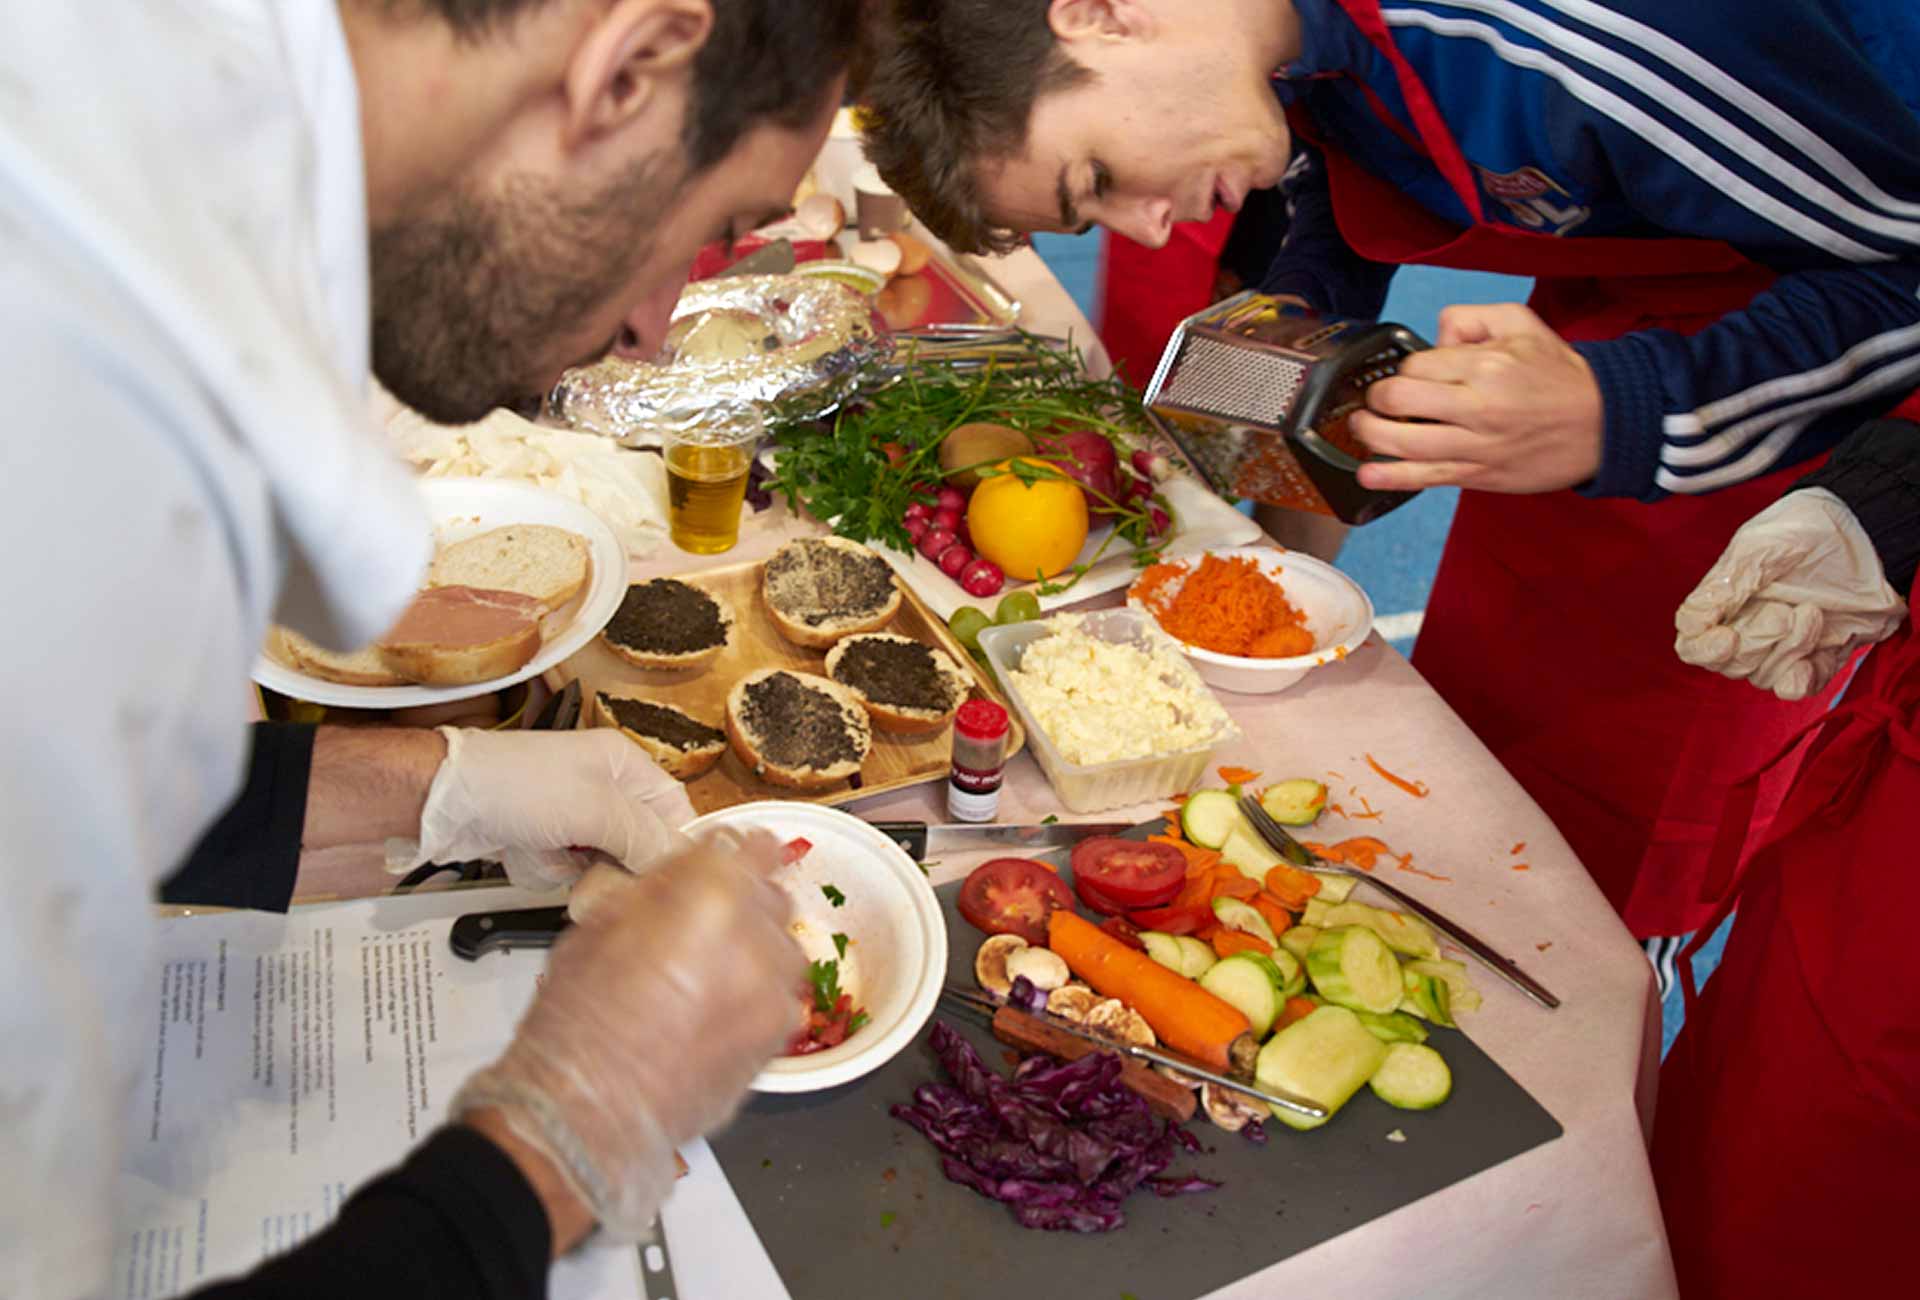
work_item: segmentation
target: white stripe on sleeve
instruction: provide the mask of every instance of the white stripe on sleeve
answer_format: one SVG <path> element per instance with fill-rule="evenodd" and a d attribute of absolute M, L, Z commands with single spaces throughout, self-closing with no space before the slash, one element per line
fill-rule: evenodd
<path fill-rule="evenodd" d="M 1866 339 L 1831 361 L 1806 371 L 1780 376 L 1701 406 L 1691 413 L 1665 416 L 1662 430 L 1668 438 L 1697 436 L 1727 421 L 1742 418 L 1774 402 L 1823 390 L 1846 382 L 1871 363 L 1920 346 L 1920 325 L 1911 325 Z"/>
<path fill-rule="evenodd" d="M 1864 401 L 1889 389 L 1899 393 L 1911 387 L 1920 376 L 1920 355 L 1914 355 L 1867 373 L 1846 387 L 1784 406 L 1750 418 L 1732 426 L 1703 443 L 1682 447 L 1669 444 L 1663 447 L 1661 458 L 1664 467 L 1686 468 L 1707 465 L 1738 452 L 1754 435 L 1779 421 L 1789 421 L 1785 427 L 1801 429 L 1823 413 Z M 1761 444 L 1774 442 L 1778 429 Z"/>

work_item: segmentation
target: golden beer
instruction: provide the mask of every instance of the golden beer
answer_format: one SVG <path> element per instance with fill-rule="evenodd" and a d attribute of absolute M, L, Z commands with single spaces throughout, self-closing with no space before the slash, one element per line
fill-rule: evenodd
<path fill-rule="evenodd" d="M 673 542 L 684 551 L 696 554 L 713 554 L 727 551 L 737 544 L 746 485 L 755 444 L 671 442 L 664 450 L 668 473 L 670 534 Z"/>

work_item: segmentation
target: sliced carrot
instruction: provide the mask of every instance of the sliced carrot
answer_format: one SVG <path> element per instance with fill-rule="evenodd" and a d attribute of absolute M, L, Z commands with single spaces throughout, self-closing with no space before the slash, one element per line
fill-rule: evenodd
<path fill-rule="evenodd" d="M 1065 961 L 1069 969 L 1103 995 L 1118 998 L 1142 1015 L 1160 1038 L 1171 1047 L 1218 1069 L 1227 1070 L 1235 1043 L 1249 1033 L 1250 1025 L 1244 1014 L 1200 986 L 1125 945 L 1067 909 L 1053 911 L 1048 922 L 1048 946 Z"/>
<path fill-rule="evenodd" d="M 1252 906 L 1267 920 L 1277 936 L 1287 930 L 1293 923 L 1293 914 L 1280 899 L 1268 891 L 1262 890 L 1251 901 Z"/>
<path fill-rule="evenodd" d="M 1222 780 L 1230 785 L 1242 785 L 1249 784 L 1258 780 L 1261 774 L 1260 772 L 1236 766 L 1224 766 L 1218 769 L 1218 773 Z"/>
<path fill-rule="evenodd" d="M 1278 864 L 1267 872 L 1264 882 L 1267 890 L 1284 906 L 1295 911 L 1303 910 L 1307 901 L 1317 895 L 1322 882 L 1310 872 L 1287 864 Z"/>
<path fill-rule="evenodd" d="M 1222 931 L 1224 927 L 1220 926 L 1216 921 L 1202 926 L 1195 932 L 1193 937 L 1197 938 L 1204 942 L 1211 943 L 1213 937 Z"/>
<path fill-rule="evenodd" d="M 1258 936 L 1237 930 L 1222 928 L 1211 938 L 1211 945 L 1218 956 L 1224 959 L 1240 952 L 1253 951 L 1264 955 L 1272 952 L 1274 947 Z"/>
<path fill-rule="evenodd" d="M 1213 897 L 1249 900 L 1261 892 L 1259 883 L 1240 873 L 1237 868 L 1221 866 L 1214 869 Z"/>
<path fill-rule="evenodd" d="M 1297 996 L 1287 999 L 1273 1027 L 1276 1031 L 1305 1018 L 1318 1008 L 1318 1004 L 1305 997 Z"/>

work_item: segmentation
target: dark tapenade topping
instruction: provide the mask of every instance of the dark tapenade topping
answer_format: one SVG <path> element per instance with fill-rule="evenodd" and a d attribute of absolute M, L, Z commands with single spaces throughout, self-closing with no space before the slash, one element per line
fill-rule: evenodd
<path fill-rule="evenodd" d="M 725 640 L 725 625 L 719 605 L 709 593 L 674 579 L 657 579 L 630 586 L 617 611 L 606 627 L 605 634 L 614 643 L 645 653 L 670 654 L 689 653 L 709 649 Z"/>
<path fill-rule="evenodd" d="M 857 690 L 878 705 L 946 712 L 957 706 L 963 686 L 949 673 L 942 673 L 931 648 L 919 642 L 876 637 L 859 637 L 846 642 L 831 674 L 839 682 Z"/>
<path fill-rule="evenodd" d="M 603 706 L 610 710 L 618 725 L 683 752 L 723 743 L 726 738 L 722 730 L 706 725 L 676 709 L 643 700 L 602 696 Z"/>
<path fill-rule="evenodd" d="M 842 762 L 861 762 L 865 756 L 845 704 L 817 688 L 811 687 L 783 671 L 745 686 L 741 720 L 754 737 L 762 759 L 777 766 L 799 768 L 827 768 Z"/>
<path fill-rule="evenodd" d="M 837 618 L 871 614 L 885 607 L 894 595 L 893 574 L 886 562 L 874 553 L 854 551 L 813 538 L 786 545 L 767 562 L 763 578 L 768 602 L 786 616 L 814 628 Z"/>

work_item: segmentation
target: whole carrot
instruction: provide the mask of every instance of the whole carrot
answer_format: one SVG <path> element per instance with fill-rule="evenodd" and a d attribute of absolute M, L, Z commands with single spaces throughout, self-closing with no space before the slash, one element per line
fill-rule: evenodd
<path fill-rule="evenodd" d="M 1115 940 L 1071 911 L 1055 910 L 1049 918 L 1048 946 L 1065 961 L 1070 970 L 1105 996 L 1117 998 L 1141 1014 L 1161 1039 L 1170 1047 L 1217 1069 L 1246 1074 L 1252 1067 L 1257 1048 L 1251 1036 L 1249 1022 L 1241 1012 L 1195 983 Z"/>

